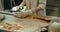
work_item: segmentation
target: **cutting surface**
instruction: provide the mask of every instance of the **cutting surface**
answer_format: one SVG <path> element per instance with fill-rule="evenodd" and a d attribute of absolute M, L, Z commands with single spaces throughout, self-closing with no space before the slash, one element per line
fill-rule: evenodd
<path fill-rule="evenodd" d="M 22 26 L 22 29 L 15 31 L 11 31 L 14 32 L 40 32 L 40 28 L 45 26 L 48 25 L 48 22 L 42 20 L 34 19 L 20 19 L 16 20 L 15 17 L 8 15 L 7 15 L 5 20 L 2 22 L 13 24 L 17 23 Z"/>
<path fill-rule="evenodd" d="M 23 26 L 23 29 L 20 30 L 20 32 L 39 32 L 41 27 L 43 27 L 49 24 L 48 23 L 48 22 L 42 20 L 34 19 L 20 19 L 19 18 L 18 23 Z"/>

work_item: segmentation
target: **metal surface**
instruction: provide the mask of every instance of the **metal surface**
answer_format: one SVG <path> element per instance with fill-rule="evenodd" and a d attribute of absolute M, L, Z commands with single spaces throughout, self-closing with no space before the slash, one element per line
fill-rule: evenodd
<path fill-rule="evenodd" d="M 22 29 L 20 32 L 40 32 L 41 27 L 47 26 L 49 24 L 46 22 L 41 20 L 35 19 L 21 19 L 17 22 L 24 27 Z"/>
<path fill-rule="evenodd" d="M 13 25 L 17 24 L 17 18 L 13 17 L 15 16 L 8 15 L 4 15 L 6 16 L 4 20 L 3 19 L 2 23 L 7 23 Z M 13 30 L 8 30 L 4 28 L 3 29 L 3 25 L 2 28 L 0 25 L 0 30 L 7 31 L 11 31 Z"/>
<path fill-rule="evenodd" d="M 0 14 L 0 22 L 2 22 L 4 20 L 5 16 L 4 14 Z"/>
<path fill-rule="evenodd" d="M 22 29 L 18 30 L 14 30 L 10 32 L 40 32 L 42 26 L 43 27 L 44 27 L 48 25 L 48 22 L 42 21 L 44 20 L 32 19 L 20 19 L 16 20 L 16 18 L 12 16 L 8 15 L 7 15 L 5 20 L 3 22 L 11 24 L 16 24 L 17 23 L 23 26 Z M 10 30 L 5 30 L 8 31 Z M 3 28 L 3 30 L 4 30 L 4 29 Z"/>
<path fill-rule="evenodd" d="M 0 11 L 0 14 L 12 15 L 16 13 L 20 13 L 18 11 L 14 11 L 10 12 L 9 10 L 9 12 L 5 11 Z"/>

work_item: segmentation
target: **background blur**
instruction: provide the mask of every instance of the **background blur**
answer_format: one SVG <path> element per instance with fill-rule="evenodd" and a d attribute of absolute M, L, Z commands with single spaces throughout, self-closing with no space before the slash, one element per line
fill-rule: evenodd
<path fill-rule="evenodd" d="M 46 11 L 47 13 L 46 14 L 50 16 L 58 16 L 59 18 L 60 14 L 59 15 L 60 11 L 60 0 L 47 0 Z M 1 11 L 4 10 L 2 11 L 9 10 L 13 7 L 18 5 L 23 1 L 21 0 L 0 0 L 0 9 Z"/>

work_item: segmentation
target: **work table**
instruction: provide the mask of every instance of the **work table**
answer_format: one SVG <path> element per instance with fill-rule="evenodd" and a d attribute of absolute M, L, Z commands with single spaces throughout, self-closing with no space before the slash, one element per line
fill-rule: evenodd
<path fill-rule="evenodd" d="M 12 23 L 13 25 L 14 22 L 22 26 L 22 28 L 21 29 L 16 31 L 11 31 L 14 32 L 40 32 L 40 29 L 43 27 L 47 26 L 49 23 L 49 22 L 42 20 L 38 19 L 34 19 L 27 17 L 29 18 L 22 18 L 24 19 L 18 18 L 14 19 L 16 18 L 10 15 L 7 15 L 5 21 L 6 21 L 5 24 L 6 22 L 11 24 Z M 16 19 L 17 19 L 17 20 L 16 21 Z M 10 20 L 11 20 L 11 21 L 10 22 Z"/>

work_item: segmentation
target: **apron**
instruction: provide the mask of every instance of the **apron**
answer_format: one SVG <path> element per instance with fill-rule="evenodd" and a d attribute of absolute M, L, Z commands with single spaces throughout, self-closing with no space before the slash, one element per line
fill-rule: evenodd
<path fill-rule="evenodd" d="M 39 1 L 41 0 L 26 0 L 26 5 L 27 9 L 26 10 L 32 9 L 38 6 L 39 5 Z M 44 8 L 43 10 L 38 12 L 38 14 L 40 14 L 46 16 L 46 10 Z"/>
<path fill-rule="evenodd" d="M 27 9 L 32 9 L 36 7 L 37 6 L 37 2 L 39 1 L 36 0 L 26 0 L 26 5 Z"/>

